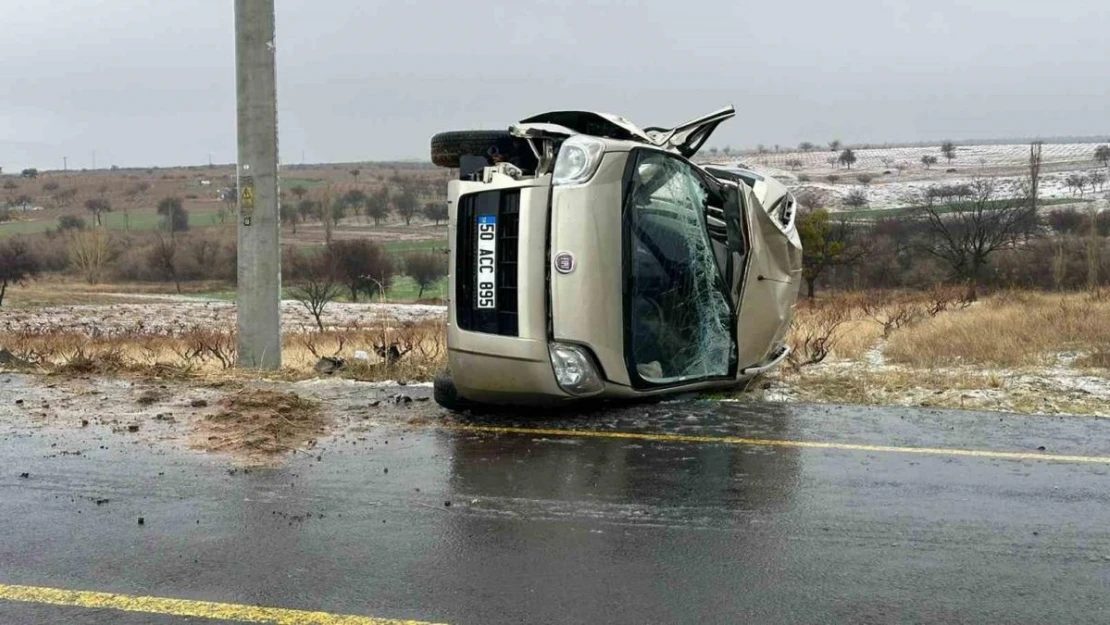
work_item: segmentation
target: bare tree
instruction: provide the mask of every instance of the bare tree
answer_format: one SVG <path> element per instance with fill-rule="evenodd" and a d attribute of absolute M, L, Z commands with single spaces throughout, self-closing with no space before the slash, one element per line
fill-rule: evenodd
<path fill-rule="evenodd" d="M 90 230 L 75 232 L 70 241 L 70 252 L 71 262 L 89 284 L 98 284 L 103 276 L 103 272 L 112 255 L 112 247 L 110 239 L 103 229 L 98 228 Z"/>
<path fill-rule="evenodd" d="M 336 269 L 334 257 L 330 254 L 324 253 L 302 260 L 306 264 L 296 272 L 301 276 L 291 291 L 292 296 L 304 306 L 313 317 L 320 332 L 324 331 L 322 317 L 327 307 L 342 292 L 342 287 L 337 280 L 338 273 Z"/>
<path fill-rule="evenodd" d="M 178 240 L 174 231 L 169 228 L 160 228 L 155 231 L 155 245 L 151 248 L 148 259 L 151 266 L 162 273 L 164 278 L 174 283 L 178 294 L 182 292 L 178 266 Z"/>
<path fill-rule="evenodd" d="M 291 226 L 293 235 L 297 233 L 297 225 L 300 220 L 300 215 L 296 207 L 291 204 L 284 202 L 280 204 L 279 211 L 279 216 L 281 224 L 287 226 Z"/>
<path fill-rule="evenodd" d="M 810 300 L 814 298 L 816 281 L 826 269 L 836 266 L 857 264 L 866 254 L 866 249 L 855 236 L 856 232 L 848 221 L 843 219 L 834 220 L 826 209 L 814 206 L 803 205 L 797 218 L 797 227 L 803 249 L 803 276 L 807 285 L 807 295 Z"/>
<path fill-rule="evenodd" d="M 349 173 L 355 181 L 357 183 L 358 176 L 361 174 L 360 170 L 356 168 L 353 169 L 349 170 L 348 174 Z"/>
<path fill-rule="evenodd" d="M 380 222 L 388 216 L 390 212 L 390 203 L 389 192 L 386 187 L 383 187 L 368 197 L 364 208 L 366 215 L 373 220 L 375 226 L 380 225 Z"/>
<path fill-rule="evenodd" d="M 15 199 L 14 203 L 20 205 L 24 213 L 25 213 L 33 202 L 33 198 L 27 194 L 22 194 Z"/>
<path fill-rule="evenodd" d="M 2 306 L 7 289 L 11 285 L 21 284 L 37 275 L 41 269 L 37 258 L 32 253 L 29 245 L 21 237 L 15 237 L 7 240 L 0 240 L 0 306 Z"/>
<path fill-rule="evenodd" d="M 368 198 L 367 194 L 363 191 L 359 189 L 351 189 L 342 195 L 340 201 L 357 217 L 362 215 L 362 210 Z"/>
<path fill-rule="evenodd" d="M 853 189 L 846 195 L 842 201 L 845 206 L 856 209 L 866 207 L 869 203 L 869 199 L 866 191 L 863 187 Z"/>
<path fill-rule="evenodd" d="M 788 159 L 785 164 L 792 170 L 796 170 L 802 166 L 803 164 L 802 160 L 796 158 L 792 159 Z"/>
<path fill-rule="evenodd" d="M 111 212 L 112 207 L 109 201 L 101 197 L 96 198 L 91 198 L 85 202 L 86 209 L 95 214 L 96 226 L 103 226 L 101 215 L 106 212 Z"/>
<path fill-rule="evenodd" d="M 441 221 L 446 221 L 448 218 L 448 208 L 445 203 L 437 201 L 424 204 L 423 213 L 426 220 L 433 221 L 438 226 Z"/>
<path fill-rule="evenodd" d="M 432 253 L 415 253 L 408 255 L 405 259 L 405 266 L 406 272 L 419 286 L 418 298 L 422 297 L 425 290 L 430 286 L 447 275 L 447 262 L 444 256 Z"/>
<path fill-rule="evenodd" d="M 838 162 L 846 166 L 849 171 L 852 165 L 857 162 L 857 158 L 853 150 L 847 147 L 840 155 L 838 159 Z"/>
<path fill-rule="evenodd" d="M 159 228 L 169 232 L 172 238 L 176 233 L 189 230 L 189 217 L 181 199 L 176 197 L 166 197 L 161 200 L 157 207 L 157 214 L 163 218 Z"/>
<path fill-rule="evenodd" d="M 324 227 L 325 240 L 325 244 L 330 246 L 332 240 L 333 226 L 337 225 L 338 219 L 333 225 L 333 212 L 336 208 L 333 204 L 330 189 L 325 187 L 322 198 L 318 204 L 318 206 L 321 212 L 320 217 L 322 223 Z"/>
<path fill-rule="evenodd" d="M 951 141 L 944 141 L 940 147 L 941 154 L 947 159 L 948 164 L 950 165 L 952 160 L 956 159 L 956 145 Z"/>
<path fill-rule="evenodd" d="M 290 189 L 290 193 L 296 197 L 298 201 L 303 200 L 308 191 L 304 186 L 300 185 L 296 185 Z"/>
<path fill-rule="evenodd" d="M 1026 194 L 1029 200 L 1031 209 L 1034 215 L 1036 214 L 1039 197 L 1039 189 L 1042 166 L 1043 162 L 1042 153 L 1043 144 L 1039 142 L 1030 143 L 1029 168 L 1029 177 L 1027 183 Z"/>
<path fill-rule="evenodd" d="M 1105 167 L 1110 167 L 1110 145 L 1101 145 L 1095 148 L 1094 158 Z"/>
<path fill-rule="evenodd" d="M 318 217 L 319 213 L 319 209 L 315 201 L 308 199 L 302 199 L 297 203 L 296 210 L 302 222 L 307 222 L 311 219 Z"/>
<path fill-rule="evenodd" d="M 919 212 L 927 224 L 929 236 L 925 237 L 921 245 L 924 250 L 949 265 L 954 278 L 969 285 L 969 298 L 973 298 L 977 286 L 992 254 L 1001 249 L 1012 247 L 1020 235 L 1026 232 L 1035 216 L 1028 198 L 997 198 L 997 182 L 987 178 L 979 178 L 969 184 L 971 195 L 968 201 L 957 206 L 939 204 L 927 194 L 923 195 Z"/>
<path fill-rule="evenodd" d="M 799 144 L 799 150 L 805 152 L 809 152 L 813 150 L 815 146 L 812 142 L 804 141 Z"/>
<path fill-rule="evenodd" d="M 1098 211 L 1096 202 L 1092 202 L 1088 205 L 1089 221 L 1089 231 L 1087 239 L 1087 288 L 1092 294 L 1097 293 L 1099 281 L 1099 269 L 1101 262 L 1101 237 L 1098 230 Z"/>
<path fill-rule="evenodd" d="M 1101 191 L 1107 179 L 1106 174 L 1100 171 L 1093 171 L 1086 175 L 1093 191 Z"/>
<path fill-rule="evenodd" d="M 828 145 L 830 151 L 834 152 L 838 152 L 842 145 L 841 141 L 838 139 L 829 142 Z"/>
<path fill-rule="evenodd" d="M 1086 187 L 1089 181 L 1086 175 L 1079 173 L 1071 173 L 1065 180 L 1065 185 L 1069 188 L 1074 190 L 1082 198 Z"/>
<path fill-rule="evenodd" d="M 936 164 L 938 161 L 937 157 L 932 155 L 924 155 L 921 159 L 922 164 L 925 166 L 925 169 L 930 169 L 932 165 Z"/>
<path fill-rule="evenodd" d="M 365 239 L 336 240 L 328 245 L 327 252 L 333 265 L 338 282 L 344 284 L 349 291 L 352 301 L 356 301 L 360 292 L 372 297 L 388 289 L 391 283 L 395 270 L 392 260 L 379 243 Z"/>
<path fill-rule="evenodd" d="M 341 197 L 332 202 L 330 206 L 329 215 L 331 222 L 331 227 L 335 228 L 339 226 L 340 221 L 346 217 L 349 206 Z M 330 241 L 331 235 L 330 231 L 326 233 Z"/>
<path fill-rule="evenodd" d="M 75 188 L 67 188 L 65 189 L 60 189 L 53 194 L 52 198 L 57 206 L 63 208 L 71 206 L 79 191 Z"/>
<path fill-rule="evenodd" d="M 821 305 L 815 301 L 811 301 L 806 309 L 805 322 L 798 324 L 790 334 L 790 342 L 792 349 L 787 361 L 791 369 L 797 371 L 806 366 L 818 364 L 824 360 L 831 354 L 833 347 L 841 338 L 840 327 L 850 319 L 848 307 L 834 301 Z"/>
<path fill-rule="evenodd" d="M 150 186 L 148 182 L 143 181 L 127 188 L 124 193 L 125 201 L 122 205 L 122 210 L 124 217 L 125 230 L 130 231 L 130 208 L 137 205 L 142 197 L 144 197 Z"/>
<path fill-rule="evenodd" d="M 883 338 L 890 338 L 893 331 L 916 323 L 927 314 L 927 308 L 924 302 L 896 297 L 887 292 L 873 292 L 866 295 L 862 301 L 861 309 L 863 313 L 880 325 L 883 329 Z"/>
<path fill-rule="evenodd" d="M 418 200 L 414 191 L 410 188 L 405 186 L 395 199 L 394 203 L 398 214 L 404 219 L 406 226 L 410 225 L 412 219 L 417 213 L 419 206 Z"/>

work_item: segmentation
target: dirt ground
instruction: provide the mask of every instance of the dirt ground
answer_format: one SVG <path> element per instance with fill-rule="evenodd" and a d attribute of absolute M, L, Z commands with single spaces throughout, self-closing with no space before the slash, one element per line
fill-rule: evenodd
<path fill-rule="evenodd" d="M 312 454 L 318 439 L 340 429 L 345 436 L 358 438 L 361 432 L 381 423 L 420 424 L 443 416 L 430 400 L 430 384 L 407 385 L 364 383 L 335 378 L 308 380 L 303 382 L 220 380 L 213 381 L 169 379 L 150 380 L 122 377 L 86 376 L 48 376 L 0 372 L 0 429 L 49 428 L 106 430 L 127 437 L 132 445 L 168 445 L 211 455 L 235 465 L 254 466 L 278 464 L 286 454 Z M 58 454 L 76 453 L 80 451 L 59 449 Z"/>

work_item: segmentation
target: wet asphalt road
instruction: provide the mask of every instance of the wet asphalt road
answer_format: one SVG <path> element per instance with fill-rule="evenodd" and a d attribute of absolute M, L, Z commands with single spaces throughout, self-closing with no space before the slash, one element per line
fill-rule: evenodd
<path fill-rule="evenodd" d="M 309 454 L 298 454 L 278 468 L 233 470 L 226 459 L 130 441 L 107 430 L 0 427 L 0 583 L 262 605 L 449 623 L 820 623 L 835 622 L 1104 623 L 1110 620 L 1110 465 L 746 445 L 462 431 L 442 428 L 438 409 L 416 402 L 375 428 L 345 429 Z M 1028 417 L 947 411 L 680 402 L 580 416 L 484 419 L 487 424 L 945 448 L 1110 456 L 1110 422 L 1089 418 Z M 0 601 L 0 623 L 207 623 L 215 621 Z M 430 423 L 410 424 L 406 409 L 429 415 Z"/>

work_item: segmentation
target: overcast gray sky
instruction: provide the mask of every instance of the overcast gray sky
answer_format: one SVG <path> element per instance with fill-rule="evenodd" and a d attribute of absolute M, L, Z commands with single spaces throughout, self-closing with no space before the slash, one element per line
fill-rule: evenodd
<path fill-rule="evenodd" d="M 547 109 L 580 108 L 620 113 L 643 126 L 673 124 L 732 102 L 742 116 L 722 127 L 713 143 L 750 146 L 840 139 L 849 142 L 1104 134 L 1110 132 L 1110 8 L 1092 0 L 795 0 L 791 2 L 566 0 L 495 2 L 438 1 L 277 0 L 279 124 L 283 162 L 308 162 L 427 158 L 427 139 L 438 130 L 507 126 L 513 121 Z M 233 16 L 231 0 L 0 0 L 0 165 L 7 171 L 25 166 L 60 168 L 63 154 L 72 168 L 89 167 L 95 149 L 97 166 L 194 164 L 235 160 Z"/>

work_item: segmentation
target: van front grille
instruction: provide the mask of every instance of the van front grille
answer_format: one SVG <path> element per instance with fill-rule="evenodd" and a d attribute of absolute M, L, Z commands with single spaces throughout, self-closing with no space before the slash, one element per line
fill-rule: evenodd
<path fill-rule="evenodd" d="M 518 313 L 519 309 L 518 280 L 520 191 L 516 190 L 495 190 L 466 195 L 459 198 L 456 226 L 456 299 L 454 303 L 457 323 L 461 329 L 507 336 L 519 336 Z M 496 295 L 494 308 L 479 308 L 479 295 L 477 281 L 478 223 L 479 217 L 496 215 Z"/>

